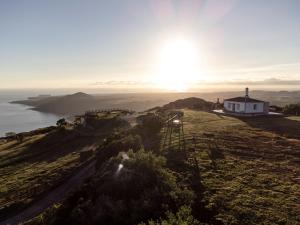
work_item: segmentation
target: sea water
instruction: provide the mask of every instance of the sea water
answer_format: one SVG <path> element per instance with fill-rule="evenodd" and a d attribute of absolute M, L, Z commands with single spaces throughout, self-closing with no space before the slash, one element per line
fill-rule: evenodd
<path fill-rule="evenodd" d="M 56 115 L 52 114 L 39 112 L 31 110 L 29 106 L 18 104 L 11 104 L 10 101 L 19 100 L 25 99 L 32 95 L 28 94 L 25 98 L 24 94 L 12 94 L 0 92 L 0 137 L 4 137 L 6 132 L 14 132 L 16 133 L 30 131 L 39 128 L 54 125 L 56 124 L 56 122 L 61 116 Z"/>

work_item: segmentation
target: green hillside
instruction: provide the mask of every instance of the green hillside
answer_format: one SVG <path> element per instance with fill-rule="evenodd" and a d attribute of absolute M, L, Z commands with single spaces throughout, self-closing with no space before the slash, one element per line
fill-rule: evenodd
<path fill-rule="evenodd" d="M 0 221 L 15 215 L 19 212 L 33 204 L 38 200 L 42 198 L 57 186 L 66 182 L 69 177 L 73 175 L 94 158 L 94 150 L 103 140 L 117 129 L 128 126 L 126 122 L 122 122 L 116 117 L 109 117 L 104 115 L 91 119 L 87 120 L 87 126 L 70 124 L 63 127 L 56 127 L 41 129 L 23 134 L 24 138 L 21 142 L 13 139 L 1 140 L 0 146 Z M 89 124 L 91 120 L 93 124 Z"/>
<path fill-rule="evenodd" d="M 93 178 L 66 199 L 62 204 L 50 209 L 27 224 L 147 224 L 152 225 L 165 224 L 300 224 L 300 204 L 299 200 L 300 192 L 300 140 L 299 117 L 275 118 L 249 118 L 242 120 L 236 118 L 216 115 L 208 112 L 183 109 L 184 115 L 183 120 L 185 148 L 178 148 L 178 133 L 174 132 L 171 136 L 171 146 L 164 148 L 159 148 L 156 142 L 161 142 L 161 147 L 167 129 L 152 125 L 155 122 L 164 121 L 167 111 L 156 118 L 154 114 L 144 117 L 144 122 L 130 130 L 116 134 L 107 139 L 97 150 L 97 170 Z"/>
<path fill-rule="evenodd" d="M 232 117 L 222 117 L 209 113 L 185 110 L 185 129 L 187 137 L 195 136 L 197 149 L 193 154 L 198 160 L 201 170 L 201 177 L 206 190 L 203 198 L 208 202 L 207 207 L 216 209 L 219 213 L 215 216 L 225 224 L 295 224 L 300 223 L 300 204 L 299 200 L 300 192 L 300 127 L 299 118 L 248 118 L 243 121 Z"/>

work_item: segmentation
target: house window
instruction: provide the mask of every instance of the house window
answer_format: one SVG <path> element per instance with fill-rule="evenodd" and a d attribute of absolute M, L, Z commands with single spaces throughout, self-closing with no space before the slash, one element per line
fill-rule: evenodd
<path fill-rule="evenodd" d="M 229 103 L 228 104 L 228 108 L 231 108 L 231 105 L 233 104 Z"/>
<path fill-rule="evenodd" d="M 257 104 L 254 104 L 253 107 L 254 110 L 258 109 L 257 108 Z"/>
<path fill-rule="evenodd" d="M 237 110 L 240 110 L 240 104 L 237 104 Z"/>

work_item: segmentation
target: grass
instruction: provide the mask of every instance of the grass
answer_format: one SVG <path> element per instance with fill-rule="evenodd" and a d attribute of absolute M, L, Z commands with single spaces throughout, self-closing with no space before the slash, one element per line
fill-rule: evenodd
<path fill-rule="evenodd" d="M 249 118 L 241 120 L 233 117 L 219 116 L 211 113 L 188 110 L 184 110 L 184 129 L 188 154 L 188 161 L 193 164 L 192 158 L 196 158 L 200 168 L 201 181 L 205 188 L 204 201 L 209 209 L 217 211 L 216 218 L 226 224 L 300 224 L 300 203 L 299 199 L 300 193 L 300 134 L 299 117 L 277 118 Z M 193 143 L 192 137 L 195 137 L 196 143 Z M 173 142 L 177 142 L 176 137 Z"/>
<path fill-rule="evenodd" d="M 193 206 L 193 215 L 198 217 L 204 221 L 213 221 L 217 220 L 224 224 L 300 224 L 300 134 L 299 117 L 275 118 L 252 118 L 240 119 L 232 117 L 221 116 L 206 112 L 188 110 L 184 110 L 184 127 L 186 150 L 182 151 L 174 149 L 158 152 L 166 157 L 168 170 L 169 168 L 176 178 L 176 183 L 181 187 L 191 188 L 197 196 L 195 202 L 202 202 Z M 6 158 L 0 161 L 8 169 L 12 166 L 10 172 L 0 171 L 7 177 L 0 181 L 7 182 L 0 189 L 7 193 L 22 193 L 22 186 L 25 191 L 25 198 L 20 198 L 23 203 L 31 200 L 29 193 L 30 188 L 40 184 L 46 186 L 53 181 L 52 178 L 59 178 L 60 174 L 69 173 L 78 163 L 78 153 L 75 149 L 88 144 L 91 140 L 79 139 L 72 135 L 66 138 L 71 145 L 59 143 L 53 147 L 51 153 L 56 152 L 56 158 L 49 160 L 47 151 L 44 156 L 33 154 L 29 150 L 37 151 L 37 143 L 53 143 L 52 138 L 47 142 L 47 136 L 34 136 L 20 144 L 13 142 L 0 145 L 0 151 Z M 24 159 L 23 164 L 17 163 L 20 157 L 31 156 L 30 161 Z M 174 135 L 172 139 L 172 146 L 179 144 L 178 136 Z M 19 195 L 12 194 L 13 198 Z"/>
<path fill-rule="evenodd" d="M 11 206 L 13 204 L 21 204 L 21 205 L 30 203 L 37 196 L 50 189 L 57 183 L 63 179 L 67 175 L 71 173 L 74 168 L 80 166 L 79 153 L 70 153 L 52 162 L 43 161 L 34 163 L 21 163 L 18 165 L 13 165 L 2 168 L 0 172 L 2 175 L 0 179 L 0 186 L 1 196 L 0 201 L 1 207 L 0 209 Z"/>
<path fill-rule="evenodd" d="M 71 175 L 87 161 L 91 157 L 80 157 L 80 152 L 98 144 L 118 126 L 118 124 L 111 124 L 110 128 L 103 127 L 86 130 L 84 127 L 68 127 L 68 129 L 57 129 L 49 133 L 26 136 L 21 144 L 16 141 L 0 142 L 0 220 L 4 219 L 26 207 L 62 182 Z"/>
<path fill-rule="evenodd" d="M 289 120 L 291 120 L 300 121 L 300 116 L 291 116 L 287 117 Z"/>
<path fill-rule="evenodd" d="M 79 168 L 83 162 L 80 158 L 80 152 L 83 147 L 90 145 L 96 140 L 85 138 L 84 142 L 75 146 L 69 142 L 73 137 L 70 139 L 71 134 L 68 133 L 72 131 L 65 131 L 67 132 L 64 137 L 63 135 L 58 133 L 42 135 L 36 135 L 28 137 L 21 143 L 14 141 L 0 144 L 0 175 L 0 218 L 7 217 L 10 213 L 14 213 L 31 203 L 41 195 L 47 192 L 53 188 L 67 177 L 71 175 L 75 169 Z M 57 138 L 61 136 L 60 140 Z"/>

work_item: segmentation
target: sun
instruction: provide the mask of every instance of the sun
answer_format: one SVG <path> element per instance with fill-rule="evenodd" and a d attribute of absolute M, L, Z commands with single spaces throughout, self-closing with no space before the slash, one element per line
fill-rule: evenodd
<path fill-rule="evenodd" d="M 161 48 L 159 52 L 157 66 L 157 71 L 155 72 L 154 79 L 155 84 L 160 88 L 173 91 L 184 91 L 188 89 L 190 85 L 199 80 L 199 54 L 196 45 L 186 39 L 181 38 L 177 38 L 166 42 Z"/>

